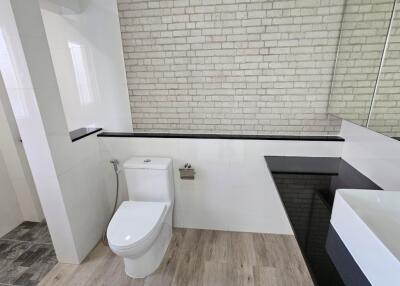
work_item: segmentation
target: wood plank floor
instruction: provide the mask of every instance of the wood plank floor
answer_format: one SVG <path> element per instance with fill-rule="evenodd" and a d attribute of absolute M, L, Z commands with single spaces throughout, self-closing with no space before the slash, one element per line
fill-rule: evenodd
<path fill-rule="evenodd" d="M 115 255 L 106 247 L 100 244 L 96 247 L 82 265 L 57 264 L 40 283 L 41 286 L 67 285 L 97 285 L 164 286 L 173 285 L 177 286 L 224 285 L 234 286 L 239 285 L 271 285 L 290 286 L 313 285 L 312 281 L 294 236 L 265 234 L 186 229 L 175 228 L 171 242 L 162 263 L 156 272 L 144 279 L 129 279 L 124 272 L 123 259 Z"/>

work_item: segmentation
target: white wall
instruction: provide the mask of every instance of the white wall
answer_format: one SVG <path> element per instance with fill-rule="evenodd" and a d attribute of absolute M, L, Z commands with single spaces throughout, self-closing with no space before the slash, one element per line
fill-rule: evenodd
<path fill-rule="evenodd" d="M 114 131 L 132 131 L 131 116 L 123 57 L 121 37 L 116 0 L 85 0 L 82 4 L 83 10 L 78 14 L 62 14 L 60 8 L 43 1 L 41 2 L 42 14 L 54 66 L 69 131 L 87 126 L 95 126 Z"/>
<path fill-rule="evenodd" d="M 6 86 L 10 97 L 12 106 L 33 176 L 59 261 L 66 263 L 80 263 L 98 242 L 105 227 L 111 211 L 113 190 L 106 180 L 112 170 L 101 158 L 99 148 L 99 141 L 96 136 L 91 136 L 76 142 L 71 142 L 59 89 L 39 5 L 39 1 L 12 0 L 0 2 L 0 9 L 5 31 L 12 40 L 7 43 L 7 50 L 17 55 L 13 68 L 6 70 L 8 75 L 15 78 L 15 86 Z M 130 119 L 125 123 L 123 115 L 125 111 L 116 109 L 119 105 L 110 105 L 110 110 L 115 112 L 109 120 L 113 123 L 109 127 L 124 131 L 126 126 L 130 126 Z M 119 60 L 105 56 L 110 62 Z M 113 70 L 107 71 L 112 74 Z M 105 79 L 107 74 L 102 75 Z"/>
<path fill-rule="evenodd" d="M 54 151 L 57 147 L 57 142 L 70 140 L 59 98 L 55 77 L 52 73 L 52 65 L 39 7 L 37 1 L 30 1 L 14 0 L 12 1 L 0 1 L 1 21 L 2 32 L 7 36 L 6 47 L 7 53 L 3 54 L 2 60 L 5 59 L 12 63 L 8 69 L 2 68 L 8 94 L 17 123 L 19 132 L 24 144 L 25 151 L 49 229 L 58 259 L 65 262 L 74 262 L 78 261 L 74 240 L 63 199 L 55 165 L 56 161 L 52 157 Z M 7 84 L 7 79 L 13 79 L 12 84 Z"/>
<path fill-rule="evenodd" d="M 342 158 L 385 190 L 389 190 L 400 191 L 400 141 L 391 138 L 375 132 L 347 121 L 343 121 L 340 135 L 346 139 L 345 143 L 343 147 L 343 151 Z"/>
<path fill-rule="evenodd" d="M 0 237 L 1 237 L 8 232 L 14 228 L 23 221 L 22 213 L 19 207 L 18 201 L 14 190 L 12 186 L 10 178 L 9 178 L 5 162 L 3 157 L 3 153 L 0 149 L 0 186 L 1 184 L 0 193 Z"/>
<path fill-rule="evenodd" d="M 0 186 L 0 237 L 1 237 L 8 232 L 14 228 L 24 220 L 23 215 L 18 202 L 17 196 L 10 177 L 4 157 L 4 147 L 7 146 L 4 141 L 10 134 L 7 128 L 6 123 L 7 123 L 4 112 L 3 106 L 0 99 Z M 0 73 L 0 98 L 5 94 L 5 90 L 2 79 Z"/>
<path fill-rule="evenodd" d="M 57 144 L 57 150 L 52 157 L 62 165 L 57 167 L 58 177 L 71 228 L 72 234 L 74 238 L 78 261 L 74 262 L 81 262 L 97 243 L 100 239 L 103 233 L 106 228 L 106 224 L 111 215 L 113 203 L 113 198 L 115 190 L 115 180 L 112 176 L 112 167 L 108 162 L 104 160 L 100 151 L 99 141 L 95 134 L 73 143 L 65 144 Z"/>
<path fill-rule="evenodd" d="M 37 193 L 22 144 L 20 140 L 19 134 L 16 123 L 1 74 L 0 75 L 0 150 L 2 153 L 7 172 L 17 199 L 22 215 L 24 221 L 33 221 L 40 222 L 44 218 Z"/>
<path fill-rule="evenodd" d="M 78 14 L 63 14 L 55 7 L 42 2 L 41 11 L 58 85 L 68 130 L 72 130 L 86 126 L 94 126 L 101 127 L 106 130 L 127 131 L 132 131 L 131 117 L 123 58 L 116 1 L 102 0 L 88 0 L 82 2 L 82 11 Z M 113 176 L 111 165 L 102 160 L 99 149 L 98 140 L 94 135 L 71 144 L 67 142 L 56 142 L 57 148 L 53 154 L 53 159 L 61 164 L 56 167 L 65 205 L 68 214 L 79 262 L 83 259 L 97 243 L 106 227 L 106 222 L 111 214 L 112 200 L 115 190 L 115 179 L 106 180 L 107 177 Z M 86 78 L 86 82 L 76 79 Z M 76 71 L 83 72 L 77 75 Z"/>
<path fill-rule="evenodd" d="M 59 11 L 64 14 L 73 14 L 82 12 L 82 1 L 80 0 L 67 0 L 69 1 L 61 0 L 41 0 L 41 5 L 43 4 L 47 5 L 56 6 L 58 11 Z"/>
<path fill-rule="evenodd" d="M 175 180 L 175 196 L 174 225 L 181 227 L 241 231 L 293 234 L 272 178 L 269 173 L 264 159 L 265 155 L 317 156 L 340 157 L 343 142 L 292 141 L 232 140 L 208 139 L 171 139 L 149 138 L 100 138 L 103 143 L 102 148 L 106 158 L 117 158 L 122 162 L 132 156 L 165 156 L 173 159 Z M 195 181 L 185 181 L 180 179 L 178 171 L 186 162 L 190 162 L 196 171 Z"/>
<path fill-rule="evenodd" d="M 7 169 L 6 163 L 4 159 L 4 146 L 3 142 L 5 137 L 9 136 L 8 130 L 4 127 L 6 123 L 2 103 L 0 100 L 0 187 L 0 237 L 1 237 L 8 232 L 14 228 L 23 221 L 23 217 L 13 185 Z M 2 79 L 0 73 L 0 99 L 5 94 L 5 90 Z"/>

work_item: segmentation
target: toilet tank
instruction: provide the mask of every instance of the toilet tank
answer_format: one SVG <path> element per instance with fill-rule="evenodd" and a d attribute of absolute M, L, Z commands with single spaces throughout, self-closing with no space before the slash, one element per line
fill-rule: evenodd
<path fill-rule="evenodd" d="M 129 200 L 136 201 L 168 202 L 172 204 L 174 201 L 174 184 L 172 162 L 171 158 L 143 157 L 132 157 L 123 164 L 128 190 Z"/>

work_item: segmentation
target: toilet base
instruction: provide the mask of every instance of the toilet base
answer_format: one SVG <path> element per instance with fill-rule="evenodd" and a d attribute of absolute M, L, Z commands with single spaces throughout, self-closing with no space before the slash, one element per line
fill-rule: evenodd
<path fill-rule="evenodd" d="M 161 263 L 167 249 L 172 236 L 172 226 L 168 223 L 164 223 L 164 224 L 158 236 L 151 247 L 145 252 L 141 255 L 136 257 L 124 257 L 125 271 L 128 276 L 132 278 L 143 278 L 149 275 L 155 271 Z"/>

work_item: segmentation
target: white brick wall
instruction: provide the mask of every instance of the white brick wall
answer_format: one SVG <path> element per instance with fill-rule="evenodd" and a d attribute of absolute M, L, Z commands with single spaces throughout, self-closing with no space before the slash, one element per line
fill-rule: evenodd
<path fill-rule="evenodd" d="M 118 0 L 121 29 L 134 128 L 136 131 L 159 132 L 266 134 L 319 134 L 336 133 L 340 126 L 340 120 L 329 118 L 326 112 L 343 5 L 343 0 L 260 1 L 256 0 L 170 0 L 153 1 L 133 0 Z"/>

